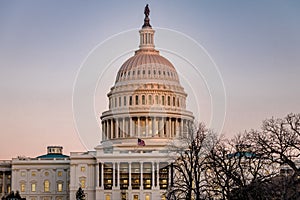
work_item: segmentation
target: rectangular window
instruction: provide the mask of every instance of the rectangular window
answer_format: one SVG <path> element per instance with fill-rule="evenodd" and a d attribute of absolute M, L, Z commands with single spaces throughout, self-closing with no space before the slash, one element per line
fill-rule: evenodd
<path fill-rule="evenodd" d="M 31 186 L 31 190 L 32 192 L 36 192 L 36 183 L 32 183 Z"/>
<path fill-rule="evenodd" d="M 85 188 L 86 187 L 86 183 L 85 179 L 81 179 L 80 182 L 81 188 Z"/>
<path fill-rule="evenodd" d="M 58 192 L 62 192 L 63 190 L 63 184 L 62 183 L 58 183 L 57 186 L 57 190 Z"/>
<path fill-rule="evenodd" d="M 85 172 L 85 167 L 83 167 L 85 166 L 81 167 L 81 172 Z"/>
<path fill-rule="evenodd" d="M 124 106 L 126 106 L 127 102 L 126 101 L 126 97 L 125 95 L 123 101 L 124 99 Z"/>
<path fill-rule="evenodd" d="M 111 195 L 107 194 L 106 193 L 105 200 L 111 200 L 110 196 Z"/>
<path fill-rule="evenodd" d="M 121 97 L 119 97 L 119 107 L 121 107 Z"/>
<path fill-rule="evenodd" d="M 48 180 L 47 179 L 44 183 L 44 192 L 49 192 L 50 190 L 50 184 Z"/>
<path fill-rule="evenodd" d="M 165 96 L 162 96 L 162 105 L 165 105 Z"/>
<path fill-rule="evenodd" d="M 21 192 L 25 192 L 25 183 L 21 183 L 20 186 L 20 190 Z"/>
<path fill-rule="evenodd" d="M 23 176 L 24 178 L 26 174 L 23 170 L 21 173 L 22 178 Z"/>
<path fill-rule="evenodd" d="M 62 171 L 58 171 L 58 177 L 61 177 L 62 175 Z"/>
<path fill-rule="evenodd" d="M 104 166 L 104 189 L 106 190 L 110 190 L 112 189 L 113 181 L 113 164 L 111 163 L 105 163 Z"/>

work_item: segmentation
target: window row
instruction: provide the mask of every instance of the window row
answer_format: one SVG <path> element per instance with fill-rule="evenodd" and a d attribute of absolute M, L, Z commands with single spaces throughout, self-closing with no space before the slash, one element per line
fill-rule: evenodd
<path fill-rule="evenodd" d="M 136 70 L 121 72 L 118 77 L 118 80 L 122 78 L 137 77 L 145 77 L 146 75 L 150 76 L 166 78 L 167 77 L 176 78 L 176 72 L 168 71 L 164 71 L 154 69 L 152 70 L 148 70 L 142 69 L 144 70 L 140 70 L 134 71 Z"/>
<path fill-rule="evenodd" d="M 103 186 L 105 190 L 111 190 L 115 186 L 119 186 L 121 190 L 127 190 L 130 186 L 134 190 L 138 190 L 142 189 L 146 190 L 150 190 L 154 187 L 158 185 L 160 189 L 167 189 L 169 182 L 169 167 L 168 163 L 159 163 L 159 166 L 153 165 L 150 163 L 141 163 L 135 162 L 130 165 L 127 163 L 120 163 L 118 167 L 112 163 L 99 164 L 100 175 L 99 178 L 99 185 L 102 186 L 102 180 L 103 182 Z M 100 176 L 103 174 L 103 177 Z M 100 171 L 103 170 L 103 172 Z"/>
<path fill-rule="evenodd" d="M 43 191 L 46 192 L 50 192 L 50 182 L 49 180 L 45 180 L 43 183 Z M 36 192 L 37 190 L 37 186 L 38 186 L 37 182 L 32 182 L 30 185 L 30 191 L 32 192 Z M 63 192 L 63 182 L 57 182 L 56 185 L 56 191 L 59 192 Z M 20 190 L 21 192 L 25 192 L 26 190 L 26 183 L 24 182 L 20 182 Z"/>
<path fill-rule="evenodd" d="M 31 176 L 33 177 L 37 176 L 37 173 L 39 172 L 35 171 L 31 171 Z M 57 171 L 57 175 L 58 177 L 62 177 L 63 175 L 63 171 Z M 25 177 L 26 175 L 26 171 L 21 171 L 20 173 L 21 177 Z M 47 171 L 46 171 L 42 174 L 45 176 L 49 176 L 49 172 Z"/>
<path fill-rule="evenodd" d="M 128 96 L 118 97 L 110 98 L 109 103 L 109 108 L 116 107 L 128 106 L 139 105 L 159 105 L 178 107 L 184 107 L 185 104 L 183 98 L 176 97 L 172 96 L 158 95 L 134 95 L 132 96 Z"/>

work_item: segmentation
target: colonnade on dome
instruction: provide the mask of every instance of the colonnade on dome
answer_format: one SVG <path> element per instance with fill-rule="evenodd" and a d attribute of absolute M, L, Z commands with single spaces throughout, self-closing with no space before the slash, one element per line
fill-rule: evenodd
<path fill-rule="evenodd" d="M 144 138 L 151 137 L 172 138 L 185 137 L 188 132 L 188 126 L 189 128 L 192 122 L 188 119 L 184 119 L 180 117 L 174 117 L 152 116 L 133 116 L 135 117 L 111 118 L 106 120 L 102 120 L 102 126 L 103 140 L 107 140 L 121 138 L 129 138 L 133 137 Z"/>

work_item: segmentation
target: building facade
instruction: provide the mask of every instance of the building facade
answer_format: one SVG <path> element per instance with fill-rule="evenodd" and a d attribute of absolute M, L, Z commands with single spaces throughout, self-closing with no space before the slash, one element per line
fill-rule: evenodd
<path fill-rule="evenodd" d="M 69 200 L 70 166 L 70 160 L 68 156 L 62 154 L 62 147 L 58 146 L 49 146 L 47 149 L 47 154 L 33 158 L 24 157 L 12 158 L 12 191 L 19 191 L 22 197 L 31 200 Z"/>
<path fill-rule="evenodd" d="M 11 191 L 11 161 L 9 160 L 3 160 L 1 161 L 0 162 L 0 198 L 10 193 Z"/>
<path fill-rule="evenodd" d="M 108 110 L 101 114 L 102 135 L 101 144 L 95 147 L 95 151 L 85 152 L 71 152 L 70 157 L 62 154 L 62 147 L 56 146 L 50 146 L 46 155 L 35 158 L 20 157 L 12 159 L 12 190 L 20 192 L 21 196 L 31 200 L 57 200 L 76 199 L 76 191 L 81 187 L 84 191 L 87 200 L 154 200 L 165 199 L 164 195 L 168 187 L 172 182 L 171 178 L 172 170 L 169 166 L 172 161 L 169 156 L 168 145 L 173 141 L 188 135 L 188 128 L 192 123 L 194 119 L 192 112 L 186 110 L 186 101 L 187 95 L 180 83 L 177 72 L 173 64 L 159 53 L 154 44 L 154 35 L 155 31 L 150 24 L 148 4 L 145 9 L 145 16 L 144 23 L 140 31 L 140 43 L 139 48 L 132 57 L 125 61 L 117 73 L 115 82 L 108 94 L 109 101 Z"/>

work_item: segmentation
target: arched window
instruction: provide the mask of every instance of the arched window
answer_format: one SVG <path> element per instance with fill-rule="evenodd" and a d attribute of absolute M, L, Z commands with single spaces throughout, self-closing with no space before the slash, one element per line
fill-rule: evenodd
<path fill-rule="evenodd" d="M 139 96 L 137 94 L 135 97 L 135 104 L 138 105 L 139 103 Z"/>
<path fill-rule="evenodd" d="M 165 105 L 165 96 L 162 96 L 162 105 Z"/>
<path fill-rule="evenodd" d="M 145 105 L 145 95 L 142 95 L 142 105 Z"/>
<path fill-rule="evenodd" d="M 127 100 L 125 95 L 123 99 L 124 103 L 124 105 L 125 107 L 127 103 L 126 99 Z"/>
<path fill-rule="evenodd" d="M 173 98 L 173 106 L 175 106 L 176 101 L 174 96 Z"/>
<path fill-rule="evenodd" d="M 159 103 L 158 96 L 159 95 L 155 95 L 155 104 L 158 104 Z"/>
<path fill-rule="evenodd" d="M 168 106 L 170 106 L 170 96 L 168 96 L 168 101 L 167 99 L 168 103 Z"/>
<path fill-rule="evenodd" d="M 129 104 L 131 107 L 132 103 L 132 96 L 129 96 Z"/>

